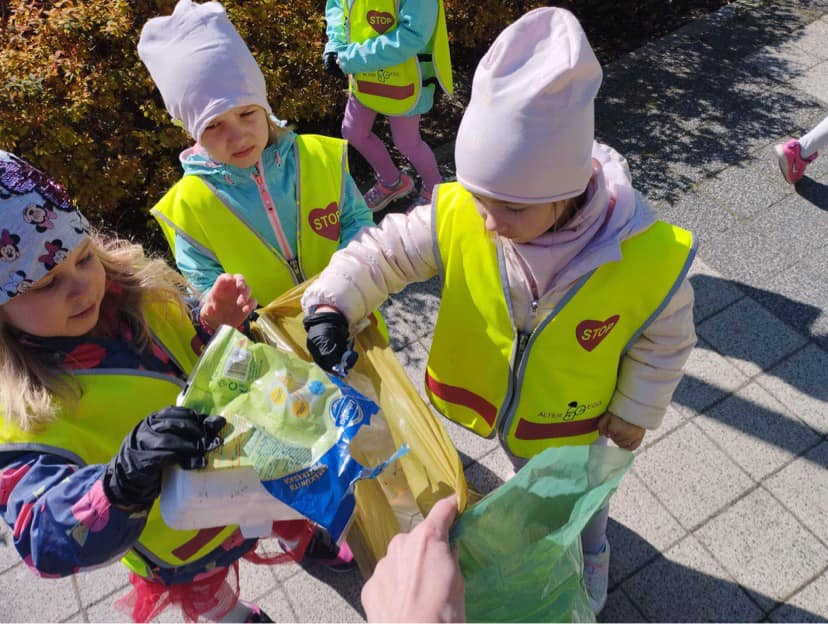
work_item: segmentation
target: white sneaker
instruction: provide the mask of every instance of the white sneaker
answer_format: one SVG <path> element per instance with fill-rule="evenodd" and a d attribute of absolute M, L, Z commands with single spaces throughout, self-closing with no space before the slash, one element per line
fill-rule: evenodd
<path fill-rule="evenodd" d="M 602 548 L 598 553 L 592 554 L 584 553 L 584 583 L 586 587 L 591 608 L 596 615 L 602 610 L 605 605 L 607 598 L 610 549 L 609 542 L 605 540 Z"/>

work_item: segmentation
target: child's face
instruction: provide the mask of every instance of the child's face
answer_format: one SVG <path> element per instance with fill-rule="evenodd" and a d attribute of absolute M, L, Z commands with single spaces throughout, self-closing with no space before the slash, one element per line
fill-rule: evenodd
<path fill-rule="evenodd" d="M 556 224 L 566 210 L 568 200 L 535 204 L 513 203 L 489 198 L 474 194 L 473 198 L 477 209 L 483 219 L 487 230 L 509 239 L 517 243 L 525 243 L 533 240 L 548 231 Z"/>
<path fill-rule="evenodd" d="M 101 305 L 105 292 L 105 270 L 100 260 L 93 250 L 91 240 L 87 237 L 69 253 L 65 259 L 25 292 L 11 299 L 0 308 L 5 321 L 18 330 L 38 337 L 78 337 L 90 332 L 97 324 Z"/>
<path fill-rule="evenodd" d="M 202 133 L 200 143 L 206 150 L 211 158 L 215 161 L 241 168 L 251 167 L 256 164 L 269 139 L 269 128 L 266 110 L 256 105 L 234 107 L 212 120 Z"/>

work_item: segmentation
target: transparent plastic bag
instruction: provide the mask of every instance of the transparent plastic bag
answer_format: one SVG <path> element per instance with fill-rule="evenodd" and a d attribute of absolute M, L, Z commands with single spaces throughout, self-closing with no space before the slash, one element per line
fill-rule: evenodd
<path fill-rule="evenodd" d="M 606 503 L 633 462 L 633 453 L 618 448 L 589 445 L 551 448 L 534 457 L 511 479 L 466 510 L 452 529 L 451 541 L 458 551 L 460 565 L 465 581 L 466 614 L 468 621 L 491 622 L 543 621 L 562 622 L 595 622 L 583 582 L 583 559 L 580 534 L 592 518 Z"/>

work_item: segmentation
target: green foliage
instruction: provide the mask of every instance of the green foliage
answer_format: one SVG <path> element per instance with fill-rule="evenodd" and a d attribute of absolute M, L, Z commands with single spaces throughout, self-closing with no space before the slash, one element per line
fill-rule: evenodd
<path fill-rule="evenodd" d="M 137 55 L 136 46 L 141 27 L 152 16 L 171 14 L 175 0 L 10 0 L 0 9 L 0 132 L 2 147 L 32 161 L 64 184 L 90 219 L 122 233 L 159 246 L 160 240 L 147 212 L 181 173 L 176 154 L 189 143 L 184 131 L 172 125 L 149 75 Z M 337 132 L 346 96 L 343 84 L 324 74 L 320 58 L 325 41 L 324 4 L 321 0 L 226 0 L 226 11 L 257 58 L 267 81 L 271 103 L 277 115 L 297 124 L 301 131 Z M 505 25 L 528 9 L 543 3 L 513 0 L 445 0 L 455 60 L 475 58 Z"/>

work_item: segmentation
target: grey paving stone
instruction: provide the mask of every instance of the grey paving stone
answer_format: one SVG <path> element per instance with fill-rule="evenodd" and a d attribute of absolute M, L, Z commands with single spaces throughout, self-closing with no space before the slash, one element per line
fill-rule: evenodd
<path fill-rule="evenodd" d="M 766 480 L 764 486 L 793 513 L 803 525 L 807 527 L 824 542 L 828 543 L 828 442 L 823 442 Z"/>
<path fill-rule="evenodd" d="M 410 284 L 401 292 L 393 295 L 382 305 L 380 309 L 388 326 L 391 339 L 391 346 L 395 350 L 411 341 L 431 334 L 439 305 L 440 284 L 436 277 L 426 282 Z"/>
<path fill-rule="evenodd" d="M 728 308 L 705 321 L 697 327 L 697 333 L 745 374 L 751 377 L 769 368 L 806 343 L 806 339 L 792 329 L 750 298 L 746 298 L 737 302 Z"/>
<path fill-rule="evenodd" d="M 770 279 L 762 289 L 743 288 L 745 292 L 803 335 L 811 337 L 824 348 L 828 349 L 828 272 L 828 248 L 812 252 L 809 259 L 798 264 L 789 270 Z"/>
<path fill-rule="evenodd" d="M 797 519 L 764 489 L 759 488 L 737 502 L 698 530 L 695 535 L 713 553 L 716 558 L 764 609 L 770 609 L 823 570 L 828 559 L 828 549 L 813 538 Z"/>
<path fill-rule="evenodd" d="M 113 594 L 86 608 L 87 621 L 93 623 L 101 622 L 126 623 L 130 623 L 134 621 L 126 614 L 114 608 L 115 602 L 131 591 L 128 587 Z M 175 610 L 178 620 L 181 621 L 181 615 L 179 610 Z M 159 621 L 157 618 L 152 621 Z M 173 618 L 168 621 L 175 621 Z"/>
<path fill-rule="evenodd" d="M 806 52 L 808 54 L 824 60 L 828 60 L 828 49 L 825 44 L 828 39 L 828 24 L 823 20 L 816 20 L 795 33 L 791 40 L 792 44 Z"/>
<path fill-rule="evenodd" d="M 240 594 L 243 599 L 254 600 L 275 590 L 277 586 L 277 580 L 273 570 L 278 566 L 256 565 L 243 559 L 239 561 L 239 582 Z"/>
<path fill-rule="evenodd" d="M 809 344 L 804 348 L 765 373 L 756 378 L 757 383 L 765 388 L 791 411 L 822 435 L 828 435 L 828 352 L 813 344 Z"/>
<path fill-rule="evenodd" d="M 712 197 L 740 218 L 752 218 L 767 211 L 768 207 L 793 194 L 793 188 L 786 183 L 780 174 L 778 166 L 770 146 L 766 146 L 759 155 L 728 168 L 715 176 L 706 180 L 699 185 L 699 192 Z"/>
<path fill-rule="evenodd" d="M 468 465 L 464 470 L 468 484 L 481 494 L 487 494 L 500 486 L 514 474 L 512 465 L 505 453 L 499 448 L 495 448 L 485 455 Z"/>
<path fill-rule="evenodd" d="M 658 442 L 635 460 L 632 470 L 657 498 L 686 529 L 693 529 L 742 495 L 754 485 L 752 480 L 729 458 L 692 422 L 688 423 Z"/>
<path fill-rule="evenodd" d="M 0 575 L 0 586 L 2 590 L 2 620 L 10 622 L 39 622 L 58 621 L 81 609 L 72 577 L 67 577 L 54 579 L 40 578 L 24 565 L 13 567 Z"/>
<path fill-rule="evenodd" d="M 83 611 L 79 611 L 62 620 L 62 622 L 85 622 Z"/>
<path fill-rule="evenodd" d="M 268 567 L 278 582 L 281 582 L 297 574 L 305 573 L 301 566 L 292 562 L 287 562 Z M 276 539 L 268 538 L 260 540 L 259 552 L 265 553 L 269 555 L 275 555 L 283 552 Z"/>
<path fill-rule="evenodd" d="M 648 430 L 645 436 L 642 446 L 636 453 L 639 454 L 668 434 L 672 433 L 679 427 L 693 417 L 688 411 L 682 410 L 677 404 L 673 404 L 667 407 L 661 426 L 655 430 Z"/>
<path fill-rule="evenodd" d="M 639 610 L 633 604 L 622 590 L 618 589 L 609 593 L 605 607 L 601 612 L 597 618 L 597 622 L 645 622 L 647 621 Z"/>
<path fill-rule="evenodd" d="M 499 443 L 496 438 L 489 439 L 481 437 L 441 416 L 432 408 L 433 413 L 434 412 L 454 443 L 455 447 L 461 454 L 461 459 L 463 459 L 464 466 L 483 457 L 499 446 Z"/>
<path fill-rule="evenodd" d="M 779 81 L 787 81 L 801 74 L 820 62 L 819 58 L 812 55 L 803 50 L 795 44 L 795 40 L 791 38 L 788 42 L 766 46 L 744 59 L 744 64 L 749 71 Z"/>
<path fill-rule="evenodd" d="M 610 502 L 610 518 L 607 534 L 612 548 L 610 570 L 610 586 L 614 587 L 638 569 L 684 537 L 687 533 L 660 502 L 650 493 L 636 474 L 628 472 L 623 478 L 619 487 Z"/>
<path fill-rule="evenodd" d="M 770 614 L 770 621 L 777 622 L 823 622 L 828 621 L 828 572 L 823 572 L 818 578 L 807 585 Z"/>
<path fill-rule="evenodd" d="M 770 242 L 785 250 L 790 258 L 809 258 L 815 252 L 825 247 L 828 240 L 828 220 L 824 209 L 794 193 L 787 196 L 780 201 L 768 206 L 756 215 L 753 221 L 754 227 L 765 235 Z"/>
<path fill-rule="evenodd" d="M 18 553 L 13 544 L 12 532 L 5 523 L 0 522 L 0 573 L 16 565 L 21 565 L 22 561 Z"/>
<path fill-rule="evenodd" d="M 621 587 L 649 621 L 664 622 L 750 622 L 760 620 L 764 614 L 749 598 L 722 566 L 718 564 L 693 536 L 688 536 L 637 574 L 623 583 Z"/>
<path fill-rule="evenodd" d="M 364 621 L 360 600 L 360 593 L 363 582 L 359 572 L 340 574 L 329 572 L 320 572 L 319 578 L 309 574 L 293 576 L 282 584 L 286 596 L 295 614 L 298 622 L 359 622 Z"/>
<path fill-rule="evenodd" d="M 684 414 L 694 415 L 701 412 L 716 402 L 748 383 L 748 378 L 727 359 L 723 357 L 704 340 L 699 341 L 684 366 L 684 374 L 673 396 L 673 401 Z"/>
<path fill-rule="evenodd" d="M 758 482 L 795 458 L 803 451 L 816 445 L 820 439 L 815 432 L 756 383 L 752 383 L 729 397 L 694 420 L 735 462 Z"/>
<path fill-rule="evenodd" d="M 698 255 L 711 269 L 721 270 L 710 262 L 708 255 L 709 250 L 706 241 L 713 238 L 717 233 L 725 232 L 739 225 L 737 216 L 716 200 L 695 190 L 686 194 L 678 201 L 669 204 L 659 203 L 658 213 L 661 218 L 693 232 L 698 249 Z"/>
<path fill-rule="evenodd" d="M 278 586 L 265 595 L 257 597 L 255 603 L 275 622 L 295 622 L 300 620 L 293 608 L 283 588 Z"/>
<path fill-rule="evenodd" d="M 687 275 L 694 290 L 694 321 L 698 324 L 744 296 L 738 285 L 724 278 L 716 271 L 707 265 L 698 253 Z"/>
<path fill-rule="evenodd" d="M 85 608 L 98 602 L 105 597 L 112 594 L 128 585 L 128 571 L 118 560 L 106 566 L 98 568 L 94 570 L 81 572 L 75 575 L 82 605 Z"/>
<path fill-rule="evenodd" d="M 792 79 L 791 83 L 797 88 L 813 97 L 828 103 L 828 62 L 823 62 L 802 75 Z"/>

